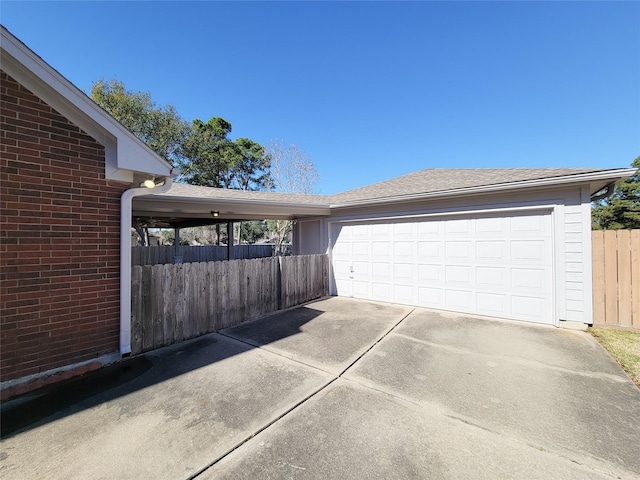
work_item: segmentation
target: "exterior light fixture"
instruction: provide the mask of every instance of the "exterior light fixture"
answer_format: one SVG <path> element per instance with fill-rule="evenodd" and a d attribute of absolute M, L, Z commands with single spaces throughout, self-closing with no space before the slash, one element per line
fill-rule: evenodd
<path fill-rule="evenodd" d="M 219 216 L 219 211 L 215 210 L 213 211 L 211 211 L 212 218 L 213 216 L 214 218 Z"/>
<path fill-rule="evenodd" d="M 147 178 L 143 183 L 142 185 L 145 187 L 150 189 L 155 187 L 156 185 L 155 181 L 155 177 L 150 177 L 152 178 Z"/>

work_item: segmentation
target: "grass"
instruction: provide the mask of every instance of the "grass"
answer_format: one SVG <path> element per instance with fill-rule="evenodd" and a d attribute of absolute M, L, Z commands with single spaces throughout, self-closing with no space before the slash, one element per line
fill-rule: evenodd
<path fill-rule="evenodd" d="M 622 367 L 636 384 L 640 388 L 640 333 L 626 330 L 621 330 L 610 328 L 593 327 L 588 330 Z"/>

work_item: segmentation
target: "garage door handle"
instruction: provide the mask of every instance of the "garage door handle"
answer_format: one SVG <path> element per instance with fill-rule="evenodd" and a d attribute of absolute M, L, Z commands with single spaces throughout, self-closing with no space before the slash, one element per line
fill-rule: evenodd
<path fill-rule="evenodd" d="M 350 272 L 353 273 L 354 273 L 354 270 L 353 266 L 350 266 Z"/>

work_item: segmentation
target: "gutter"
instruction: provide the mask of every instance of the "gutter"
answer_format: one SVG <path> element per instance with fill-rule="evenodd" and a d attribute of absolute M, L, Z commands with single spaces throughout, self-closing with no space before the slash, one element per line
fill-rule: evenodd
<path fill-rule="evenodd" d="M 128 356 L 131 352 L 131 236 L 132 214 L 132 200 L 134 197 L 151 195 L 155 193 L 164 193 L 170 190 L 172 186 L 172 178 L 178 175 L 177 170 L 172 168 L 169 176 L 164 178 L 164 182 L 161 186 L 153 188 L 141 187 L 137 187 L 126 190 L 121 197 L 120 258 L 120 352 L 121 356 Z"/>

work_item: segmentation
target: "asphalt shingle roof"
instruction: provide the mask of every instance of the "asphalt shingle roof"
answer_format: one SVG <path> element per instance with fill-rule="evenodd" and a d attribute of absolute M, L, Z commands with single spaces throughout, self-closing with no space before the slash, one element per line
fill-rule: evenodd
<path fill-rule="evenodd" d="M 443 192 L 537 180 L 599 172 L 605 172 L 613 169 L 573 168 L 518 168 L 484 169 L 443 169 L 437 168 L 418 171 L 385 181 L 347 191 L 333 195 L 313 195 L 258 191 L 248 191 L 196 186 L 175 183 L 169 192 L 161 195 L 168 197 L 173 197 L 256 201 L 270 203 L 288 203 L 323 206 L 354 203 L 371 200 L 392 199 L 407 196 Z"/>
<path fill-rule="evenodd" d="M 240 201 L 245 200 L 257 201 L 269 203 L 294 203 L 304 205 L 328 205 L 328 197 L 320 195 L 297 194 L 262 191 L 249 191 L 198 186 L 174 183 L 170 190 L 162 195 L 168 197 L 182 197 L 191 198 L 236 200 Z"/>
<path fill-rule="evenodd" d="M 561 177 L 603 171 L 603 169 L 583 168 L 518 168 L 496 169 L 443 169 L 438 168 L 422 170 L 385 181 L 340 193 L 331 197 L 331 203 L 346 203 L 369 200 L 439 192 L 533 180 Z"/>

